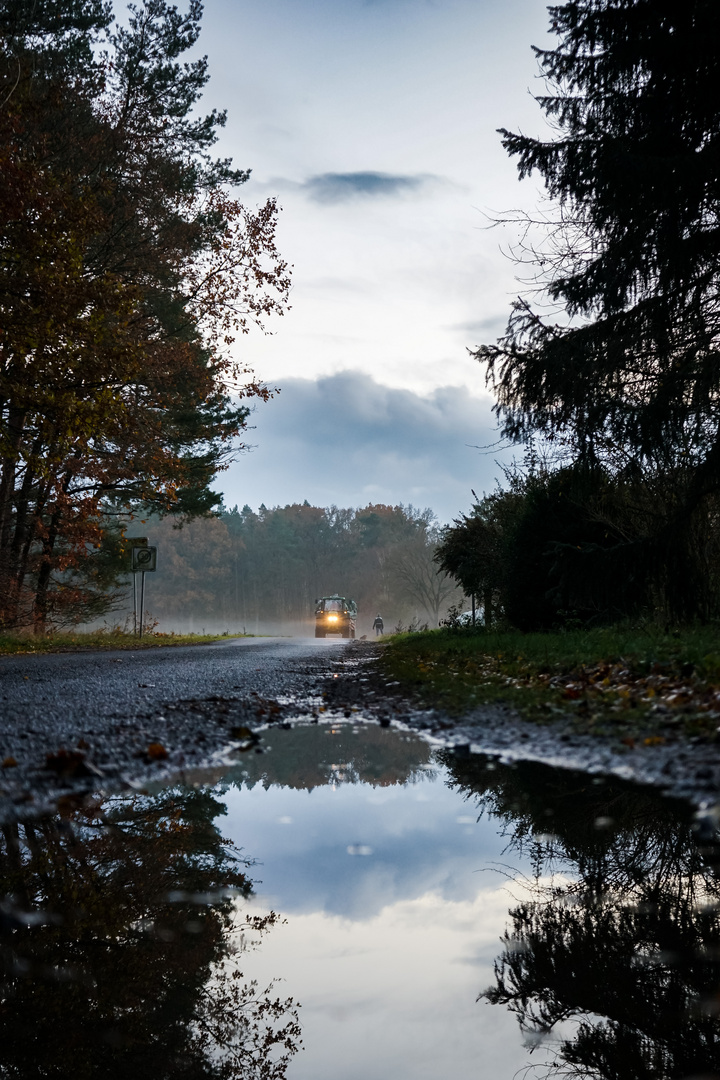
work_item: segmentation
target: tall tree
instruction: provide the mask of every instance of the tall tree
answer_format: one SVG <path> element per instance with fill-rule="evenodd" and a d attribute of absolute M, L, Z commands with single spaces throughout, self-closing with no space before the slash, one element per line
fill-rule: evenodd
<path fill-rule="evenodd" d="M 543 140 L 502 130 L 504 148 L 517 159 L 520 178 L 536 172 L 543 178 L 552 207 L 545 218 L 546 238 L 529 254 L 536 266 L 541 302 L 525 296 L 515 303 L 505 336 L 495 345 L 479 347 L 475 355 L 487 365 L 507 434 L 520 439 L 535 431 L 551 438 L 568 437 L 580 457 L 608 456 L 616 462 L 664 471 L 681 495 L 666 531 L 678 533 L 707 496 L 720 488 L 720 270 L 720 56 L 715 46 L 720 26 L 720 9 L 710 0 L 575 0 L 550 8 L 551 30 L 560 37 L 556 49 L 535 51 L 549 90 L 536 100 L 558 136 Z"/>
<path fill-rule="evenodd" d="M 435 558 L 439 537 L 439 530 L 432 525 L 428 528 L 422 528 L 393 549 L 390 558 L 390 570 L 400 590 L 403 590 L 419 611 L 427 614 L 431 626 L 436 627 L 439 623 L 441 611 L 446 610 L 450 603 L 461 599 L 456 581 Z"/>
<path fill-rule="evenodd" d="M 15 0 L 0 2 L 0 60 L 1 64 L 0 155 L 9 181 L 0 194 L 3 334 L 0 343 L 0 617 L 6 626 L 27 622 L 31 613 L 40 629 L 63 598 L 82 599 L 82 590 L 67 589 L 67 573 L 86 564 L 89 549 L 101 543 L 108 509 L 123 516 L 139 505 L 191 515 L 210 511 L 219 500 L 208 484 L 236 447 L 249 411 L 242 399 L 269 393 L 229 353 L 234 336 L 284 308 L 289 282 L 275 245 L 275 202 L 249 213 L 233 196 L 233 188 L 249 175 L 210 155 L 225 114 L 197 115 L 195 109 L 208 76 L 206 60 L 180 60 L 198 39 L 201 4 L 192 0 L 187 15 L 162 0 L 131 5 L 128 25 L 109 31 L 109 8 L 92 0 L 32 5 L 32 19 Z"/>

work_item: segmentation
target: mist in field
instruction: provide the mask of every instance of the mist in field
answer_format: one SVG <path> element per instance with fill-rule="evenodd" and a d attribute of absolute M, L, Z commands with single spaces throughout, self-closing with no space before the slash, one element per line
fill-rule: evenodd
<path fill-rule="evenodd" d="M 386 632 L 398 626 L 437 625 L 449 606 L 463 598 L 454 581 L 440 572 L 433 558 L 441 534 L 432 510 L 405 506 L 369 505 L 363 508 L 315 507 L 306 502 L 273 508 L 223 510 L 217 517 L 199 519 L 178 529 L 171 519 L 144 519 L 135 531 L 158 549 L 157 571 L 145 574 L 144 625 L 162 632 L 296 636 L 314 636 L 316 599 L 337 593 L 357 603 L 356 637 L 370 636 L 377 613 L 383 617 Z M 133 630 L 133 577 L 129 574 L 118 594 L 113 614 L 105 620 Z"/>

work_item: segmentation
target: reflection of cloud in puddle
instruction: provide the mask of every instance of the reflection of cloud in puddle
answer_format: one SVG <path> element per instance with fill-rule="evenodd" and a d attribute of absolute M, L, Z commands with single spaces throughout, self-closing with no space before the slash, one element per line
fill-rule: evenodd
<path fill-rule="evenodd" d="M 392 787 L 382 788 L 377 788 L 373 789 L 368 787 L 365 794 L 365 802 L 370 805 L 378 806 L 394 802 L 398 799 L 396 792 Z"/>
<path fill-rule="evenodd" d="M 417 784 L 372 788 L 367 785 L 341 784 L 335 792 L 325 785 L 311 791 L 276 787 L 231 788 L 225 795 L 228 811 L 221 828 L 249 855 L 263 865 L 253 877 L 261 879 L 263 891 L 272 897 L 272 905 L 288 917 L 294 913 L 322 910 L 365 921 L 393 902 L 436 891 L 452 901 L 474 897 L 478 883 L 477 872 L 506 862 L 506 839 L 499 835 L 495 823 L 486 820 L 470 825 L 457 824 L 456 818 L 471 815 L 472 809 L 437 777 Z M 348 857 L 348 846 L 372 847 L 372 857 Z M 516 867 L 532 874 L 531 863 L 520 858 Z M 293 827 L 280 827 L 281 820 L 291 818 Z"/>
<path fill-rule="evenodd" d="M 499 940 L 507 921 L 509 899 L 505 887 L 480 888 L 473 899 L 452 902 L 436 891 L 390 904 L 373 917 L 363 921 L 318 912 L 293 915 L 264 942 L 260 951 L 243 960 L 245 974 L 259 980 L 282 976 L 282 990 L 300 1003 L 305 1051 L 292 1065 L 292 1080 L 336 1080 L 339 1050 L 350 1067 L 342 1070 L 343 1080 L 371 1077 L 375 1080 L 436 1080 L 440 1076 L 451 1076 L 456 1080 L 477 1080 L 477 1076 L 512 1077 L 528 1060 L 515 1019 L 505 1010 L 476 1001 L 478 993 L 493 981 L 493 962 L 501 948 Z"/>
<path fill-rule="evenodd" d="M 251 912 L 276 910 L 286 919 L 242 965 L 246 976 L 263 984 L 282 978 L 281 992 L 300 1003 L 305 1051 L 291 1063 L 291 1080 L 429 1080 L 451 1075 L 454 1080 L 509 1079 L 529 1062 L 516 1022 L 510 1012 L 475 999 L 493 980 L 493 963 L 499 953 L 510 907 L 529 892 L 534 868 L 529 860 L 518 856 L 516 867 L 507 866 L 507 838 L 457 792 L 443 783 L 444 769 L 438 767 L 406 785 L 338 784 L 334 791 L 325 784 L 309 788 L 260 784 L 229 789 L 225 795 L 228 813 L 222 827 L 252 857 L 259 859 L 264 898 L 254 897 Z M 333 751 L 321 759 L 330 776 L 330 764 L 349 759 L 346 747 L 332 739 Z M 289 818 L 292 830 L 277 827 Z"/>

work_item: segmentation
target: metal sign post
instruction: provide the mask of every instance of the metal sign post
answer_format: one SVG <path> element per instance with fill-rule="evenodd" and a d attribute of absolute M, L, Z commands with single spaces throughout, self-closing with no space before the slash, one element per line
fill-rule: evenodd
<path fill-rule="evenodd" d="M 137 635 L 137 611 L 138 607 L 137 584 L 137 578 L 134 561 L 132 561 L 133 579 L 133 633 Z M 147 537 L 125 537 L 125 543 L 130 546 L 131 551 L 140 547 L 147 547 L 148 543 Z"/>
<path fill-rule="evenodd" d="M 144 569 L 141 573 L 140 602 L 140 612 L 139 637 L 141 638 L 143 633 L 144 613 L 145 580 L 145 573 Z"/>
<path fill-rule="evenodd" d="M 140 608 L 139 631 L 136 622 L 136 631 L 141 638 L 143 633 L 145 588 L 145 572 L 154 572 L 157 568 L 157 546 L 134 546 L 132 553 L 132 563 L 134 575 L 134 594 L 136 594 L 136 584 L 137 572 L 141 573 L 140 592 Z"/>

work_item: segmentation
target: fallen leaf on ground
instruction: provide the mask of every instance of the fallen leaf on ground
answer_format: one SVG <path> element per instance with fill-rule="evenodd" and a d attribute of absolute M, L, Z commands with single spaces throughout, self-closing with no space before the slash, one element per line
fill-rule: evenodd
<path fill-rule="evenodd" d="M 246 726 L 242 725 L 240 726 L 235 726 L 230 729 L 231 736 L 236 739 L 246 740 L 251 739 L 258 741 L 253 731 Z"/>
<path fill-rule="evenodd" d="M 87 761 L 84 752 L 80 750 L 67 751 L 62 747 L 58 752 L 46 754 L 46 760 L 45 769 L 54 772 L 61 778 L 74 778 L 95 776 L 100 778 L 102 774 L 99 769 Z"/>

